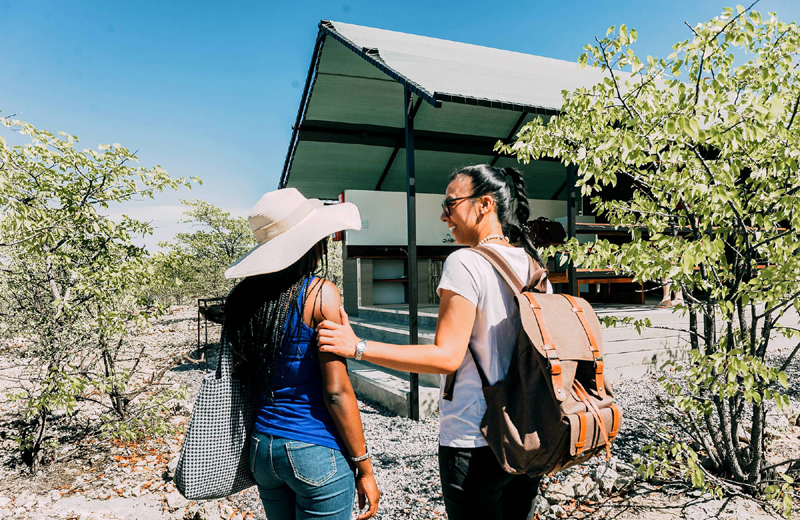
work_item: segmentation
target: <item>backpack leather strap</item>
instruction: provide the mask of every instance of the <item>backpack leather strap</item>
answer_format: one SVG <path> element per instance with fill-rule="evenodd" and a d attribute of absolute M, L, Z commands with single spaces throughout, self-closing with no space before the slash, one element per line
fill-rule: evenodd
<path fill-rule="evenodd" d="M 525 288 L 522 281 L 499 253 L 487 246 L 472 248 L 471 250 L 479 254 L 487 260 L 504 279 L 514 292 L 515 295 L 521 293 Z"/>
<path fill-rule="evenodd" d="M 602 400 L 606 397 L 603 374 L 604 370 L 604 366 L 603 359 L 598 346 L 595 336 L 590 327 L 582 308 L 573 295 L 566 294 L 561 294 L 569 301 L 573 311 L 577 316 L 587 336 L 594 359 L 595 375 L 595 384 L 599 395 Z"/>
<path fill-rule="evenodd" d="M 578 439 L 576 443 L 576 455 L 580 454 L 583 450 L 586 444 L 587 422 L 586 414 L 582 412 L 578 412 L 579 422 L 579 434 Z"/>
<path fill-rule="evenodd" d="M 555 346 L 552 342 L 550 335 L 541 312 L 541 307 L 531 292 L 525 292 L 524 295 L 528 300 L 535 317 L 542 337 L 543 347 L 548 363 L 548 368 L 550 372 L 554 394 L 557 400 L 561 402 L 565 400 L 567 396 L 563 389 L 562 372 L 561 364 Z"/>
<path fill-rule="evenodd" d="M 583 403 L 584 403 L 595 418 L 598 427 L 605 442 L 606 454 L 606 460 L 611 459 L 610 443 L 608 431 L 601 414 L 598 408 L 584 388 L 576 379 L 573 383 L 573 387 Z"/>
<path fill-rule="evenodd" d="M 616 437 L 619 431 L 621 424 L 621 412 L 616 404 L 612 404 L 610 407 L 612 411 L 612 427 L 609 433 L 609 439 L 612 440 Z"/>
<path fill-rule="evenodd" d="M 451 401 L 453 398 L 453 394 L 455 382 L 457 371 L 447 375 L 444 386 L 443 391 L 442 397 L 444 400 Z"/>

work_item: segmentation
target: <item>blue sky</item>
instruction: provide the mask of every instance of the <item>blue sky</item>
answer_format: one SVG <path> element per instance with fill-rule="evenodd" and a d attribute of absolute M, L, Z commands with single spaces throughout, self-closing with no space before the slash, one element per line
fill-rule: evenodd
<path fill-rule="evenodd" d="M 242 215 L 266 192 L 276 188 L 303 88 L 320 19 L 329 19 L 575 61 L 584 45 L 611 26 L 624 23 L 639 30 L 638 52 L 643 55 L 668 56 L 672 44 L 689 36 L 684 20 L 694 23 L 712 18 L 733 3 L 701 0 L 646 1 L 525 1 L 483 2 L 463 0 L 457 2 L 307 1 L 217 2 L 199 1 L 40 1 L 0 0 L 0 113 L 14 114 L 40 128 L 76 134 L 86 148 L 115 141 L 137 151 L 143 165 L 159 164 L 174 176 L 199 176 L 205 183 L 190 192 L 164 193 L 154 201 L 127 205 L 124 212 L 152 222 L 157 234 L 142 241 L 149 246 L 174 234 L 181 211 L 177 198 L 200 198 Z M 800 20 L 800 1 L 763 0 L 755 8 L 763 13 L 774 11 L 785 21 Z"/>

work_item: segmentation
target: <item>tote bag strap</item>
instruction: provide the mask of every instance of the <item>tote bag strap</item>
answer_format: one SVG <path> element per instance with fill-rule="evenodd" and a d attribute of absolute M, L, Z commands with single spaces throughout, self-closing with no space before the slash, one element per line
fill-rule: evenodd
<path fill-rule="evenodd" d="M 217 368 L 215 377 L 217 379 L 230 378 L 232 373 L 232 355 L 229 344 L 227 340 L 227 329 L 223 320 L 220 342 L 220 350 Z"/>

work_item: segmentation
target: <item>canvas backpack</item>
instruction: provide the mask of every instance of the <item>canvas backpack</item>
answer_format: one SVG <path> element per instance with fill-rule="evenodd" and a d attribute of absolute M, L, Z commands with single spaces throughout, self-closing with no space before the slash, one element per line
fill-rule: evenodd
<path fill-rule="evenodd" d="M 481 432 L 505 471 L 512 474 L 544 475 L 578 464 L 603 453 L 610 459 L 610 444 L 619 432 L 622 416 L 619 406 L 614 403 L 612 390 L 604 374 L 602 333 L 599 321 L 590 304 L 583 299 L 564 294 L 535 294 L 534 290 L 545 291 L 547 271 L 532 264 L 530 281 L 525 286 L 500 254 L 488 247 L 479 247 L 472 250 L 487 259 L 513 290 L 520 313 L 521 327 L 505 380 L 491 386 L 470 345 L 470 350 L 481 378 L 487 409 L 481 424 Z M 456 373 L 446 380 L 444 399 L 451 399 Z"/>

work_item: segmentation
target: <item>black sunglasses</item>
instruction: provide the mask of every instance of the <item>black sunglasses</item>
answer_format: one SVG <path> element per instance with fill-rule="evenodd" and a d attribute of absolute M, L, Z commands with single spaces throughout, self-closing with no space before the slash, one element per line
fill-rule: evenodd
<path fill-rule="evenodd" d="M 456 198 L 445 198 L 442 203 L 442 208 L 444 213 L 448 218 L 450 215 L 451 207 L 457 202 L 461 200 L 469 199 L 478 197 L 475 195 L 471 195 L 473 196 L 468 196 Z"/>

